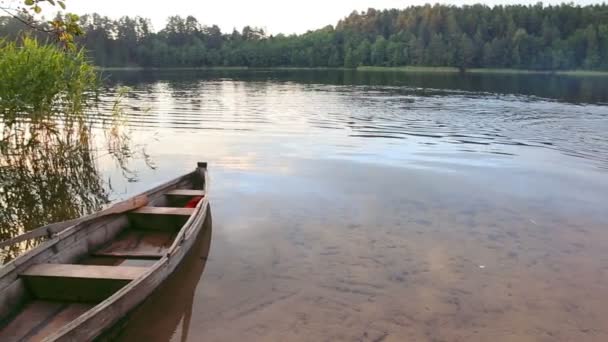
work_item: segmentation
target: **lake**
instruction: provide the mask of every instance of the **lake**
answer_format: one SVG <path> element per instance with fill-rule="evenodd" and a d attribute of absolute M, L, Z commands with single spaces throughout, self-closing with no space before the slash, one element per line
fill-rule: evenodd
<path fill-rule="evenodd" d="M 110 200 L 122 199 L 193 169 L 197 161 L 210 162 L 212 226 L 205 230 L 195 252 L 173 278 L 118 328 L 119 340 L 176 341 L 292 340 L 304 341 L 607 341 L 608 333 L 608 217 L 608 78 L 541 75 L 473 75 L 305 70 L 187 71 L 107 71 L 106 108 L 121 85 L 132 88 L 123 100 L 131 149 L 140 155 L 118 168 L 115 157 L 99 152 L 98 169 Z"/>

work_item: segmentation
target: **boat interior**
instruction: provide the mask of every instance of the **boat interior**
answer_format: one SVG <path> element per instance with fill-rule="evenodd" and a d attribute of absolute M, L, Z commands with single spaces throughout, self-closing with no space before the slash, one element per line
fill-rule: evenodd
<path fill-rule="evenodd" d="M 72 234 L 34 256 L 35 262 L 29 259 L 23 262 L 27 267 L 14 266 L 12 270 L 0 272 L 0 336 L 0 341 L 35 341 L 42 340 L 109 297 L 130 282 L 140 277 L 150 270 L 154 264 L 166 256 L 181 230 L 187 228 L 186 223 L 195 212 L 197 204 L 205 197 L 204 182 L 198 173 L 194 172 L 178 181 L 158 188 L 147 193 L 149 201 L 146 206 L 121 214 L 100 218 L 82 228 L 82 232 Z"/>

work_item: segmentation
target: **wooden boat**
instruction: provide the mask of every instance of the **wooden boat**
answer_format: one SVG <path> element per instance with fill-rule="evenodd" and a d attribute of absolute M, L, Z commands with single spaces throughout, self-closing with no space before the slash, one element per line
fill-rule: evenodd
<path fill-rule="evenodd" d="M 207 193 L 208 188 L 207 163 L 199 163 L 194 171 L 139 195 L 137 199 L 146 198 L 147 205 L 125 212 L 109 209 L 79 220 L 68 228 L 57 233 L 34 249 L 22 255 L 0 268 L 0 341 L 90 341 L 109 328 L 149 296 L 176 268 L 193 245 L 206 217 L 209 205 Z M 141 203 L 140 199 L 131 203 Z"/>
<path fill-rule="evenodd" d="M 137 341 L 187 341 L 191 323 L 196 290 L 206 265 L 210 249 L 213 229 L 211 209 L 210 207 L 203 228 L 192 249 L 175 271 L 154 293 L 122 320 L 101 336 L 100 340 Z"/>

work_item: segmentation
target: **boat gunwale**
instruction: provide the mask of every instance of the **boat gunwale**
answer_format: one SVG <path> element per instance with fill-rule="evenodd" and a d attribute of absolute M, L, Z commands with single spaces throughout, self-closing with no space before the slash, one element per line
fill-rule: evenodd
<path fill-rule="evenodd" d="M 181 245 L 186 238 L 186 234 L 192 226 L 194 220 L 196 220 L 196 216 L 200 214 L 203 202 L 205 202 L 205 209 L 208 204 L 208 173 L 206 168 L 200 168 L 196 167 L 198 168 L 192 173 L 200 172 L 200 175 L 204 181 L 205 195 L 201 201 L 195 206 L 196 210 L 183 225 L 179 232 L 175 237 L 173 243 L 166 253 L 166 257 L 171 257 L 174 253 L 177 248 Z"/>

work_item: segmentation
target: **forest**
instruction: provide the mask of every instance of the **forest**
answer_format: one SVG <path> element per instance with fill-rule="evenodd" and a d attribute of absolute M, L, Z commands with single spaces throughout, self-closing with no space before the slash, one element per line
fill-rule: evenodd
<path fill-rule="evenodd" d="M 96 14 L 81 15 L 80 22 L 85 34 L 75 40 L 79 45 L 85 47 L 96 65 L 107 67 L 206 67 L 231 66 L 254 67 L 338 67 L 355 68 L 359 66 L 448 66 L 460 68 L 507 68 L 541 70 L 608 70 L 608 4 L 581 6 L 570 4 L 547 6 L 539 5 L 514 5 L 489 7 L 484 5 L 460 6 L 435 5 L 413 6 L 403 9 L 355 11 L 336 24 L 298 35 L 269 35 L 262 29 L 248 26 L 231 32 L 222 32 L 218 26 L 201 24 L 195 17 L 170 16 L 164 28 L 155 31 L 148 19 L 137 17 L 110 18 Z M 24 27 L 16 18 L 0 17 L 0 35 L 14 39 L 24 34 Z M 42 35 L 39 31 L 29 34 Z"/>

